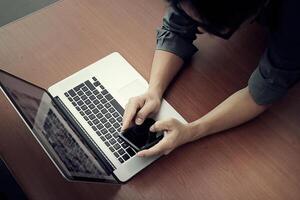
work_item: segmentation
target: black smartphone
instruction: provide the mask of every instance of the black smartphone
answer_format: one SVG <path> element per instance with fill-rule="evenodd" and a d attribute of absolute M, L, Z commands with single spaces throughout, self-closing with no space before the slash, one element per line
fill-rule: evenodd
<path fill-rule="evenodd" d="M 149 129 L 155 122 L 156 121 L 150 118 L 146 118 L 142 125 L 135 125 L 132 127 L 125 130 L 118 135 L 123 139 L 131 146 L 138 151 L 152 147 L 154 145 L 160 141 L 163 137 L 163 133 L 161 132 L 155 133 L 150 131 Z"/>

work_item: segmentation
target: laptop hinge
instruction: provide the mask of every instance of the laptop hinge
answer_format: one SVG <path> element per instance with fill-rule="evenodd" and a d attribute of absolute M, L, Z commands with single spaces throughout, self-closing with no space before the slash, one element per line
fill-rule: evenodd
<path fill-rule="evenodd" d="M 96 159 L 103 168 L 108 175 L 111 175 L 112 173 L 116 168 L 102 151 L 96 144 L 86 131 L 77 120 L 64 104 L 58 96 L 57 96 L 53 98 L 53 99 L 56 105 L 59 109 L 58 110 L 62 112 L 62 114 L 70 124 L 73 129 L 86 145 L 88 145 L 89 149 L 91 149 Z"/>

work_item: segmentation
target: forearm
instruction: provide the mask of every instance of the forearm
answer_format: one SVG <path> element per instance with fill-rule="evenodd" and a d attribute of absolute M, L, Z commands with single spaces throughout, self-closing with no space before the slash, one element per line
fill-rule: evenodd
<path fill-rule="evenodd" d="M 190 124 L 192 129 L 193 129 L 192 133 L 191 140 L 193 140 L 215 133 L 237 126 L 246 122 L 254 118 L 264 111 L 268 108 L 268 106 L 260 105 L 256 104 L 252 98 L 249 92 L 248 87 L 247 87 L 235 93 L 229 97 L 206 115 Z"/>
<path fill-rule="evenodd" d="M 161 97 L 168 86 L 170 82 L 176 74 L 180 69 L 183 64 L 183 59 L 172 53 L 165 51 L 160 50 L 156 50 L 154 55 L 151 72 L 149 84 L 149 92 L 153 92 L 159 96 L 160 97 Z"/>

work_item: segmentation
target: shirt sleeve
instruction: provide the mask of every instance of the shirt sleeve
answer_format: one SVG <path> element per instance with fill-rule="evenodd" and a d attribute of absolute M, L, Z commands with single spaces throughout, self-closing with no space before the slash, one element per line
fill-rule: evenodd
<path fill-rule="evenodd" d="M 276 30 L 270 33 L 270 37 L 269 44 L 260 61 L 258 66 L 251 76 L 248 82 L 249 91 L 255 102 L 260 105 L 266 105 L 274 102 L 284 96 L 287 92 L 300 78 L 300 28 L 297 21 L 300 17 L 297 10 L 299 7 L 299 0 L 285 0 L 282 6 L 281 14 L 279 18 Z"/>
<path fill-rule="evenodd" d="M 189 58 L 198 50 L 193 44 L 193 42 L 196 38 L 197 28 L 197 24 L 191 19 L 182 14 L 181 11 L 173 7 L 169 7 L 166 12 L 163 18 L 163 23 L 161 27 L 157 29 L 157 44 L 156 49 L 171 52 L 175 54 L 185 60 Z"/>

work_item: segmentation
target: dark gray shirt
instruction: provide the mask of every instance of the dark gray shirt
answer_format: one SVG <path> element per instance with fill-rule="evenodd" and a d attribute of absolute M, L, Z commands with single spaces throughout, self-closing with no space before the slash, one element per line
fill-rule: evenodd
<path fill-rule="evenodd" d="M 265 51 L 256 69 L 252 74 L 248 82 L 249 92 L 257 104 L 262 105 L 271 104 L 286 94 L 286 93 L 300 78 L 300 2 L 299 0 L 283 0 L 279 8 L 278 17 L 276 21 L 276 26 L 270 33 L 268 46 Z M 169 7 L 163 19 L 162 27 L 159 28 L 157 32 L 157 49 L 171 52 L 186 60 L 190 58 L 198 49 L 192 43 L 196 39 L 197 29 L 197 24 L 191 19 L 183 15 L 173 7 Z"/>

